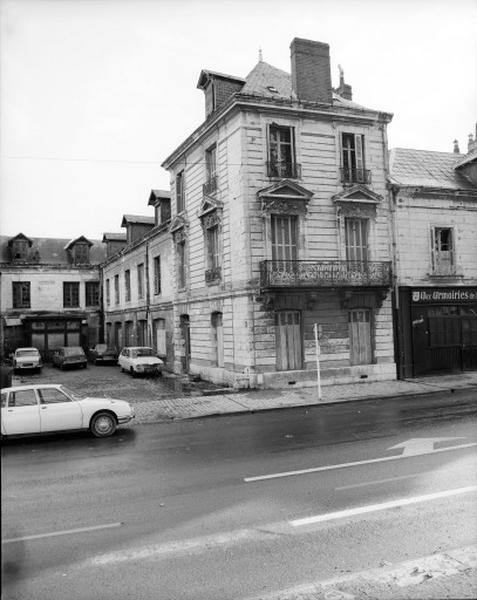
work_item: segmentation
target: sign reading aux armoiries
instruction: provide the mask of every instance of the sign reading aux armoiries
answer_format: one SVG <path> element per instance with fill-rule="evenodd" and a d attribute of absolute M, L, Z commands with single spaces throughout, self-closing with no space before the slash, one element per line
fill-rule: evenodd
<path fill-rule="evenodd" d="M 452 288 L 424 288 L 412 290 L 412 303 L 458 303 L 477 302 L 477 287 L 457 287 Z"/>

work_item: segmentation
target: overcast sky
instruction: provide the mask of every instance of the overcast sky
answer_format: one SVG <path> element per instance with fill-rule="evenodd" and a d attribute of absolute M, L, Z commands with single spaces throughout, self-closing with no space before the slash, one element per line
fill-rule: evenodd
<path fill-rule="evenodd" d="M 87 237 L 100 240 L 104 232 L 119 232 L 123 214 L 153 215 L 147 201 L 152 188 L 169 189 L 169 175 L 159 165 L 204 119 L 204 93 L 195 87 L 202 68 L 245 77 L 257 63 L 260 46 L 266 62 L 290 72 L 290 41 L 296 36 L 330 44 L 333 86 L 338 86 L 338 63 L 343 67 L 346 81 L 353 86 L 353 99 L 362 105 L 395 113 L 388 130 L 389 146 L 452 152 L 454 138 L 459 140 L 461 152 L 466 152 L 469 133 L 474 132 L 477 119 L 477 0 L 67 0 L 0 0 L 1 14 L 0 69 L 0 219 L 0 233 L 11 236 L 21 232 L 31 237 Z"/>

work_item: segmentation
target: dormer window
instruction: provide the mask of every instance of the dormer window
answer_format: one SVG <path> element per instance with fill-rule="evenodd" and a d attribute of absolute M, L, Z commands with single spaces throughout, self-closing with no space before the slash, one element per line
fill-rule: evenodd
<path fill-rule="evenodd" d="M 13 255 L 13 260 L 26 260 L 28 255 L 28 251 L 29 245 L 26 240 L 15 240 L 12 245 Z"/>
<path fill-rule="evenodd" d="M 89 246 L 87 243 L 79 242 L 74 245 L 73 250 L 73 259 L 75 264 L 85 264 L 89 263 Z"/>

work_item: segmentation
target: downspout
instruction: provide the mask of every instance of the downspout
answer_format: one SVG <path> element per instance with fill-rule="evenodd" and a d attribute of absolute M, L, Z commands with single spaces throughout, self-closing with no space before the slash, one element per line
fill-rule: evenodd
<path fill-rule="evenodd" d="M 146 317 L 148 332 L 147 331 L 148 339 L 148 345 L 154 347 L 152 336 L 152 322 L 150 312 L 150 296 L 149 273 L 149 241 L 147 241 L 145 247 L 145 287 L 146 309 Z"/>

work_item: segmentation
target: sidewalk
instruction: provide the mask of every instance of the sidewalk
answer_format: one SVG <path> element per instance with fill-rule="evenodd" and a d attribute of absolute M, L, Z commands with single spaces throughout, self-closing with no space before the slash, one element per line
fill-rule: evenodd
<path fill-rule="evenodd" d="M 364 399 L 380 399 L 390 397 L 431 393 L 448 390 L 470 388 L 475 390 L 475 398 L 477 403 L 477 371 L 463 374 L 446 375 L 405 380 L 369 382 L 341 385 L 323 385 L 322 390 L 322 400 L 318 401 L 317 387 L 293 389 L 269 390 L 255 390 L 208 395 L 162 399 L 134 404 L 136 415 L 135 421 L 137 424 L 196 418 L 209 416 L 242 413 L 291 407 L 336 403 Z"/>

